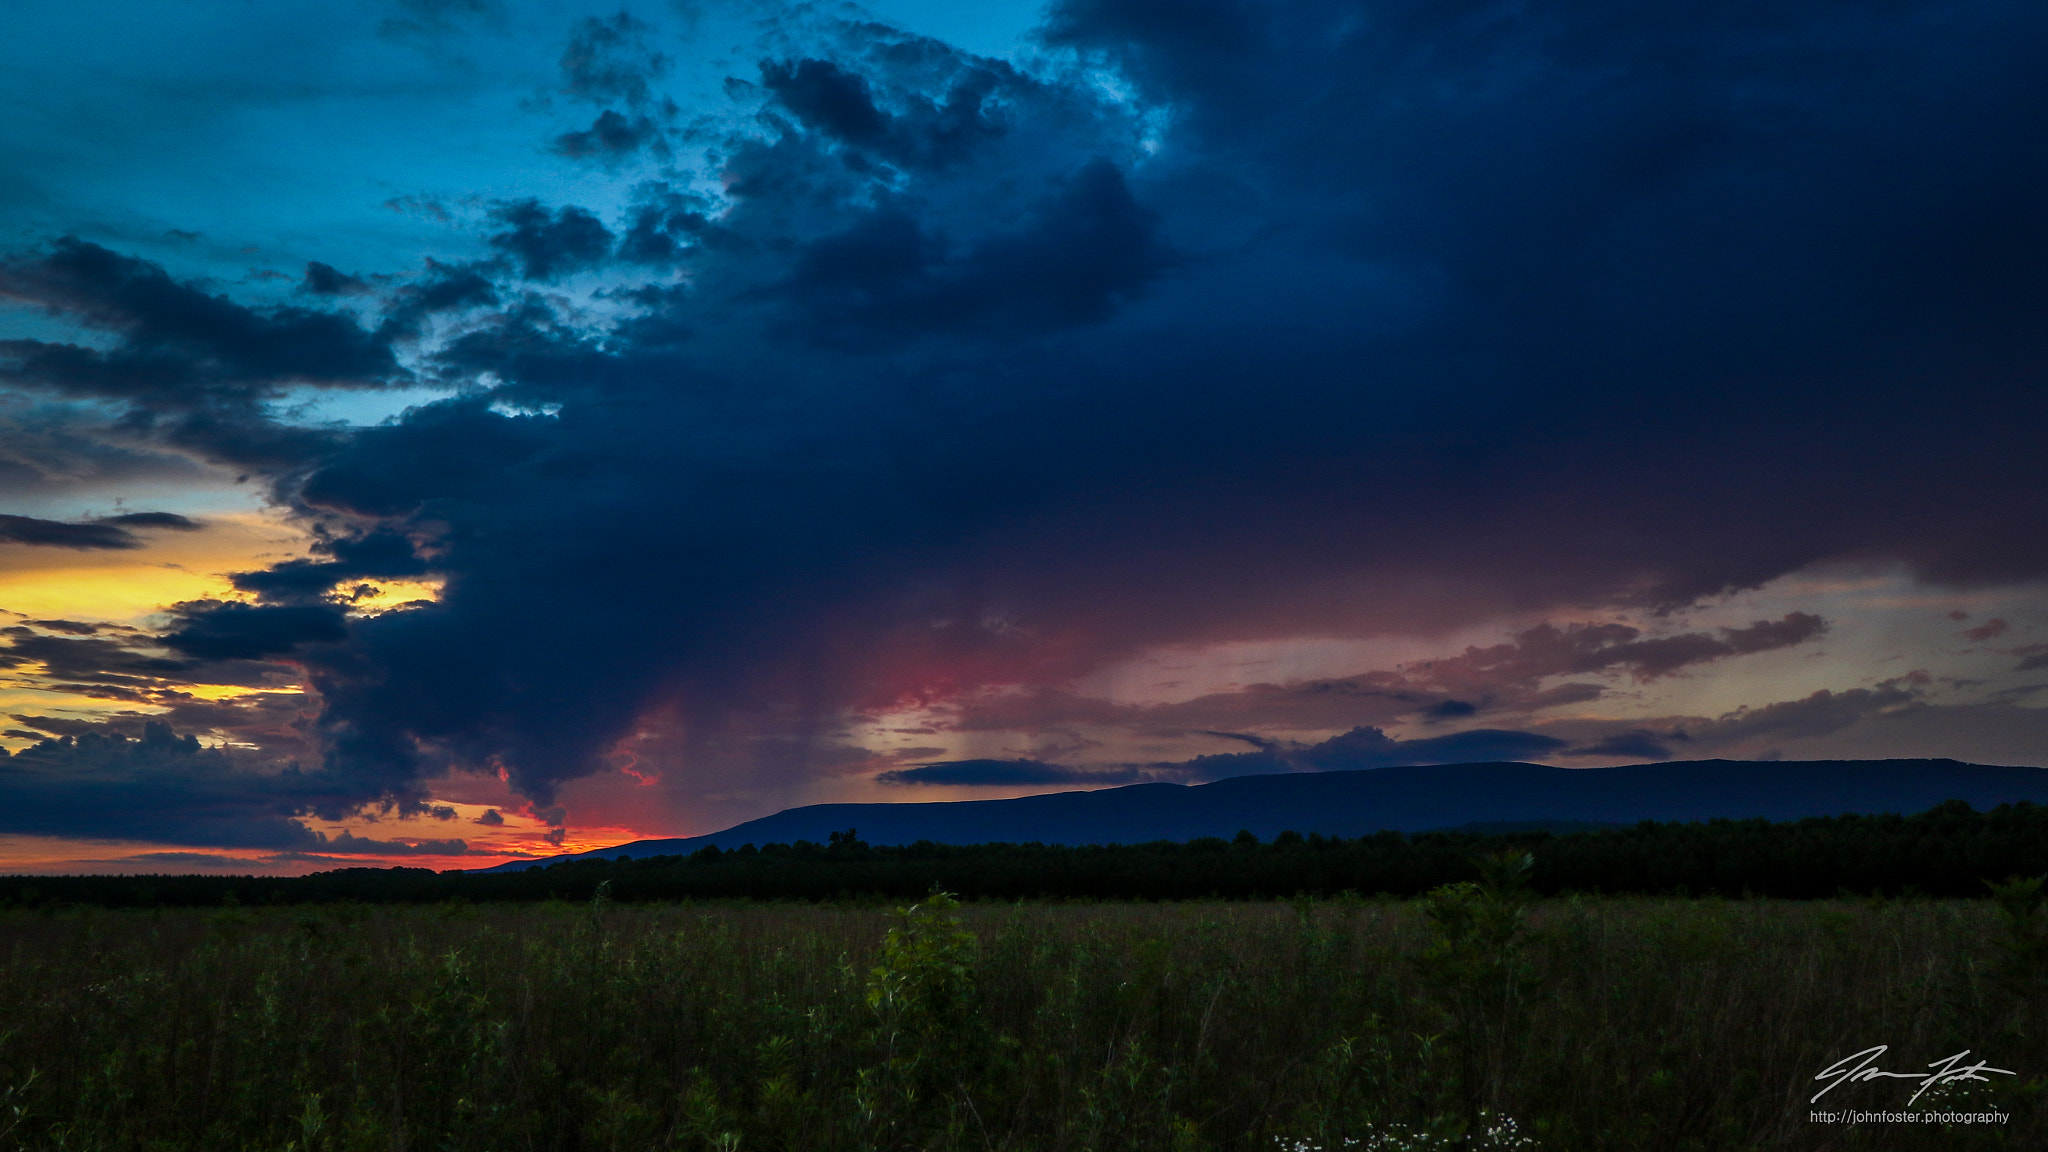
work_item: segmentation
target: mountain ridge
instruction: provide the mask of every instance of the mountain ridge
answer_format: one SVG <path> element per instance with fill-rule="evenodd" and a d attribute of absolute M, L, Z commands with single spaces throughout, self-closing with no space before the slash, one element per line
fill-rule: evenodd
<path fill-rule="evenodd" d="M 2048 803 L 2048 768 L 1971 764 L 1943 758 L 1839 761 L 1675 761 L 1604 768 L 1561 768 L 1513 761 L 1238 776 L 1196 785 L 1157 782 L 993 800 L 819 804 L 792 808 L 700 836 L 645 840 L 540 859 L 523 859 L 473 871 L 498 872 L 601 856 L 610 859 L 686 854 L 702 847 L 826 840 L 830 833 L 857 827 L 862 839 L 873 844 L 1031 842 L 1052 844 L 1135 843 L 1232 835 L 1244 829 L 1266 839 L 1283 831 L 1353 837 L 1380 831 L 1420 832 L 1474 825 L 1629 825 L 1643 820 L 1678 821 L 1918 812 L 1955 798 L 1981 809 L 2014 802 Z"/>

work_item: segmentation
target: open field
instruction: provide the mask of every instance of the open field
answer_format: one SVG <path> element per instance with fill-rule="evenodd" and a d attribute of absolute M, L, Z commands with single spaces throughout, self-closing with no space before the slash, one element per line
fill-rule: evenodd
<path fill-rule="evenodd" d="M 907 919 L 887 907 L 840 904 L 564 904 L 29 911 L 0 913 L 0 1146 L 34 1149 L 238 1150 L 1147 1149 L 1342 1147 L 1517 1147 L 1589 1150 L 2039 1148 L 2048 1134 L 2037 1099 L 2048 1079 L 2038 906 L 2017 890 L 2006 901 L 1536 900 L 1503 883 L 1442 889 L 1430 899 L 1158 904 L 932 904 Z M 1907 1071 L 1966 1048 L 2015 1075 L 1933 1089 L 1920 1107 L 2004 1109 L 2004 1126 L 1832 1125 L 1808 1122 L 1815 1073 L 1839 1058 L 1880 1043 L 1892 1047 L 1876 1068 Z M 1818 1108 L 1902 1109 L 1917 1083 L 1843 1083 Z"/>

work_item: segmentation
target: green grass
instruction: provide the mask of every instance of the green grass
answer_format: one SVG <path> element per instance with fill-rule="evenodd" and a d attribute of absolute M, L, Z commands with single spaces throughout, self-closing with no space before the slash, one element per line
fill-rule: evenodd
<path fill-rule="evenodd" d="M 1511 1117 L 1528 1146 L 1556 1149 L 2041 1148 L 2048 1140 L 2037 1098 L 2048 1079 L 2038 900 L 1906 901 L 1525 900 L 1509 875 L 1413 901 L 925 906 L 908 919 L 879 906 L 750 904 L 340 906 L 0 913 L 0 1148 L 298 1152 L 414 1150 L 1250 1149 L 1511 1146 L 1483 1134 Z M 2002 1129 L 1808 1124 L 1813 1074 L 1843 1054 L 1890 1043 L 1882 1068 L 1904 1070 L 1966 1048 L 2021 1074 L 1966 1088 L 2012 1115 Z M 1902 1108 L 1911 1088 L 1886 1081 L 1842 1086 L 1823 1105 Z"/>

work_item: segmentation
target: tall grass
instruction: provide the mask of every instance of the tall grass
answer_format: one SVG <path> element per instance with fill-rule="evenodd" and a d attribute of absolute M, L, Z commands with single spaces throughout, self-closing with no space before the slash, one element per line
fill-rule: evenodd
<path fill-rule="evenodd" d="M 1505 873 L 1419 901 L 919 906 L 909 914 L 849 905 L 555 905 L 34 912 L 0 913 L 0 1148 L 169 1152 L 439 1150 L 1230 1149 L 1532 1146 L 1586 1150 L 2036 1148 L 2048 1143 L 2039 1107 L 2048 1055 L 2041 1025 L 2040 901 L 1737 902 L 1618 899 L 1530 901 Z M 1816 1071 L 1875 1043 L 1892 1045 L 1881 1066 L 1902 1071 L 1967 1048 L 2021 1075 L 1950 1088 L 1946 1101 L 1993 1101 L 2012 1116 L 2004 1127 L 1809 1124 Z M 1911 1092 L 1902 1080 L 1843 1085 L 1822 1106 L 1897 1109 Z"/>

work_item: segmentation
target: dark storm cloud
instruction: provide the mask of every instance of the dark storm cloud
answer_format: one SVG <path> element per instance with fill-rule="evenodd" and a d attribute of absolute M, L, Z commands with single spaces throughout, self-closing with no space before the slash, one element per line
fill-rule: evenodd
<path fill-rule="evenodd" d="M 477 265 L 456 300 L 481 315 L 427 369 L 478 391 L 322 443 L 317 465 L 283 487 L 303 515 L 410 539 L 448 585 L 440 603 L 352 622 L 343 637 L 293 651 L 320 693 L 331 765 L 369 795 L 448 765 L 504 765 L 516 788 L 547 802 L 660 705 L 678 712 L 677 788 L 812 779 L 832 757 L 843 710 L 949 699 L 986 684 L 1055 685 L 1146 645 L 1312 634 L 1439 634 L 1486 619 L 1674 609 L 1832 557 L 1902 560 L 1928 579 L 1980 583 L 2048 575 L 2048 466 L 2033 439 L 2048 416 L 2048 216 L 2047 13 L 2020 3 L 1641 5 L 1133 3 L 1061 5 L 1048 34 L 1099 66 L 1032 76 L 885 29 L 851 25 L 774 58 L 740 97 L 760 103 L 756 126 L 715 144 L 703 184 L 652 176 L 625 219 L 529 200 L 498 209 L 498 265 Z M 1549 677 L 1652 678 L 1817 639 L 1820 618 L 1797 613 L 1739 628 L 1656 634 L 1632 624 L 1553 624 L 1421 669 L 1237 695 L 1245 710 L 1176 715 L 1184 732 L 1311 716 L 1325 729 L 1597 697 L 1603 685 Z M 573 95 L 652 109 L 658 72 L 631 25 L 583 25 L 563 60 Z M 531 282 L 601 269 L 644 314 L 609 329 L 497 281 L 512 267 Z M 383 337 L 285 311 L 237 322 L 311 328 L 296 357 L 374 365 Z M 1461 733 L 1440 747 L 1355 740 L 1346 755 L 1540 755 L 1524 736 Z M 1760 740 L 1872 702 L 1844 695 L 1728 724 Z M 265 388 L 280 359 L 221 353 L 220 387 Z M 280 571 L 268 596 L 314 595 L 337 556 Z M 10 286 L 48 278 L 34 261 L 9 265 Z"/>
<path fill-rule="evenodd" d="M 596 118 L 588 129 L 559 135 L 554 141 L 553 151 L 572 159 L 601 158 L 616 158 L 632 154 L 649 145 L 659 145 L 662 139 L 660 126 L 651 118 L 643 115 L 629 117 L 615 110 L 607 109 Z"/>
<path fill-rule="evenodd" d="M 766 62 L 761 67 L 762 83 L 806 126 L 844 143 L 870 145 L 882 142 L 890 133 L 890 119 L 877 108 L 862 77 L 825 60 L 805 59 L 794 62 Z"/>
<path fill-rule="evenodd" d="M 494 218 L 508 228 L 489 237 L 489 243 L 514 259 L 525 278 L 544 281 L 597 265 L 609 254 L 613 236 L 593 214 L 571 205 L 552 212 L 530 199 L 501 206 L 493 211 Z"/>
<path fill-rule="evenodd" d="M 762 61 L 762 87 L 774 98 L 774 106 L 817 137 L 854 152 L 860 163 L 875 161 L 911 169 L 939 169 L 967 160 L 1019 126 L 1020 108 L 1043 116 L 1043 106 L 1061 99 L 1056 91 L 1001 61 L 974 59 L 938 44 L 871 25 L 858 30 L 874 38 L 864 44 L 868 59 L 887 62 L 870 76 L 836 61 L 814 58 Z"/>
<path fill-rule="evenodd" d="M 311 551 L 331 558 L 286 561 L 263 570 L 233 574 L 231 581 L 238 590 L 254 593 L 263 601 L 285 601 L 318 597 L 344 582 L 371 579 L 401 579 L 424 575 L 430 569 L 416 554 L 412 541 L 392 531 L 374 531 L 357 536 L 317 539 Z"/>
<path fill-rule="evenodd" d="M 345 453 L 337 454 L 306 481 L 299 495 L 311 506 L 364 516 L 403 518 L 430 502 L 465 509 L 491 501 L 494 485 L 523 471 L 526 464 L 553 446 L 543 421 L 502 416 L 491 411 L 487 404 L 467 399 L 430 405 L 410 414 L 401 424 L 358 431 Z"/>
<path fill-rule="evenodd" d="M 1141 294 L 1173 261 L 1156 230 L 1156 217 L 1132 198 L 1121 172 L 1106 159 L 1096 158 L 1059 183 L 1032 211 L 1022 227 L 987 237 L 969 249 L 955 253 L 902 210 L 882 208 L 843 232 L 816 240 L 806 248 L 784 290 L 805 311 L 800 330 L 815 339 L 838 343 L 888 342 L 905 335 L 934 332 L 1034 333 L 1102 322 L 1123 302 Z"/>
<path fill-rule="evenodd" d="M 694 244 L 714 232 L 714 226 L 706 213 L 710 206 L 700 197 L 665 189 L 652 193 L 636 207 L 626 231 L 619 239 L 618 257 L 629 264 L 660 265 L 672 264 Z"/>
<path fill-rule="evenodd" d="M 307 264 L 300 290 L 313 294 L 330 296 L 359 294 L 368 291 L 368 285 L 361 277 L 343 273 L 323 262 L 312 261 Z"/>
<path fill-rule="evenodd" d="M 120 337 L 117 347 L 108 352 L 29 340 L 3 343 L 21 382 L 101 395 L 180 399 L 190 391 L 209 388 L 231 393 L 274 381 L 348 383 L 380 380 L 396 372 L 391 352 L 344 315 L 288 307 L 259 311 L 171 278 L 162 268 L 75 238 L 64 238 L 43 255 L 15 255 L 0 265 L 0 292 Z"/>
<path fill-rule="evenodd" d="M 390 336 L 418 337 L 424 322 L 436 314 L 460 312 L 498 304 L 501 299 L 498 284 L 486 274 L 487 266 L 445 264 L 429 259 L 425 275 L 389 294 L 380 331 Z"/>
<path fill-rule="evenodd" d="M 261 408 L 292 384 L 374 388 L 403 377 L 386 337 L 367 331 L 346 315 L 294 307 L 253 308 L 174 279 L 159 266 L 68 236 L 41 253 L 18 253 L 0 260 L 0 293 L 112 337 L 108 347 L 25 339 L 0 341 L 0 383 L 73 397 L 115 400 L 128 405 L 122 427 L 132 433 L 156 434 L 225 462 L 256 467 L 288 467 L 304 461 L 332 439 L 322 433 L 275 424 Z"/>
<path fill-rule="evenodd" d="M 1032 79 L 1001 62 L 974 59 L 935 43 L 867 25 L 869 70 L 817 58 L 762 62 L 761 71 L 771 110 L 790 113 L 800 131 L 787 131 L 774 143 L 738 148 L 727 171 L 747 205 L 710 236 L 731 245 L 768 220 L 751 218 L 756 203 L 780 216 L 787 210 L 763 201 L 835 185 L 854 211 L 850 223 L 795 238 L 793 267 L 779 280 L 755 290 L 795 305 L 798 317 L 782 329 L 820 343 L 879 348 L 933 333 L 1005 338 L 1103 323 L 1122 304 L 1141 296 L 1177 262 L 1157 213 L 1133 195 L 1123 167 L 1134 159 L 1130 124 L 1118 112 L 1071 90 Z M 963 216 L 934 204 L 964 195 L 978 199 Z M 969 170 L 979 160 L 994 170 Z"/>
<path fill-rule="evenodd" d="M 194 601 L 176 605 L 172 611 L 179 624 L 161 636 L 160 643 L 173 650 L 202 660 L 251 660 L 290 654 L 305 645 L 339 642 L 348 636 L 344 612 L 336 606 L 321 604 L 262 606 L 220 601 Z"/>
<path fill-rule="evenodd" d="M 345 833 L 334 839 L 309 829 L 293 817 L 312 814 L 338 816 L 353 809 L 362 799 L 345 779 L 292 767 L 271 771 L 256 771 L 222 750 L 203 747 L 189 735 L 180 738 L 162 722 L 149 722 L 138 740 L 94 732 L 40 742 L 0 761 L 0 829 L 8 833 L 141 840 L 165 844 L 345 853 L 428 852 L 443 854 L 466 851 L 462 841 L 428 841 L 419 846 L 357 838 Z"/>

